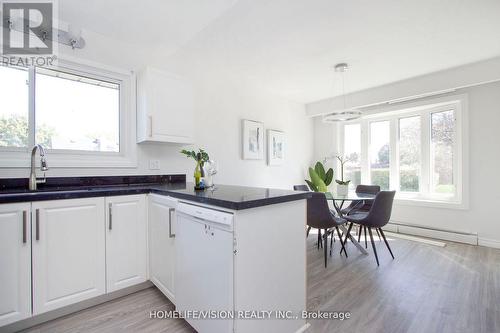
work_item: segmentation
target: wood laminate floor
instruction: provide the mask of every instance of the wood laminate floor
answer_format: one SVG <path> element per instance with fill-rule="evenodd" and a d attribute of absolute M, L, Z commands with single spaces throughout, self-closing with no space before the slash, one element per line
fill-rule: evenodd
<path fill-rule="evenodd" d="M 310 320 L 311 326 L 307 332 L 353 332 L 357 333 L 372 332 L 475 332 L 500 332 L 500 250 L 452 243 L 448 243 L 445 248 L 401 239 L 388 237 L 396 259 L 392 260 L 384 244 L 376 240 L 381 266 L 377 267 L 369 246 L 370 256 L 361 255 L 352 245 L 348 246 L 348 258 L 338 255 L 339 243 L 334 244 L 335 251 L 325 270 L 323 263 L 323 252 L 316 249 L 314 234 L 308 238 L 308 296 L 307 305 L 309 311 L 349 311 L 352 318 L 344 320 Z M 128 296 L 39 325 L 23 332 L 29 333 L 88 332 L 98 333 L 124 332 L 195 332 L 183 319 L 149 319 L 150 310 L 173 310 L 173 306 L 156 288 L 150 288 Z"/>

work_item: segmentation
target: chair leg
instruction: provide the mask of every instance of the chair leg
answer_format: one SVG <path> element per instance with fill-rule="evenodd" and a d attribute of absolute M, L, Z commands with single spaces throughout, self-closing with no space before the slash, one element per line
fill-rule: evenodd
<path fill-rule="evenodd" d="M 320 249 L 318 248 L 323 247 L 322 240 L 321 229 L 318 229 L 318 241 L 317 248 Z"/>
<path fill-rule="evenodd" d="M 368 229 L 372 246 L 376 260 L 377 264 L 378 267 L 379 265 L 379 261 L 374 240 L 373 237 L 371 227 L 368 228 Z"/>
<path fill-rule="evenodd" d="M 364 226 L 364 231 L 365 245 L 366 250 L 367 248 L 367 228 L 368 227 Z"/>
<path fill-rule="evenodd" d="M 353 223 L 351 222 L 348 228 L 343 242 L 343 246 L 342 246 L 345 251 L 345 247 L 347 243 L 348 237 L 349 239 L 350 232 L 353 226 Z M 342 238 L 341 241 L 342 243 Z"/>
<path fill-rule="evenodd" d="M 306 239 L 308 237 L 310 232 L 311 228 L 312 227 L 308 226 L 306 234 Z"/>
<path fill-rule="evenodd" d="M 381 238 L 378 228 L 375 229 L 379 239 L 380 242 L 381 240 Z"/>
<path fill-rule="evenodd" d="M 393 259 L 395 259 L 395 258 L 391 249 L 387 240 L 386 239 L 386 238 L 381 228 L 379 228 L 380 234 L 381 234 L 384 241 Z"/>
<path fill-rule="evenodd" d="M 339 228 L 338 227 L 337 225 L 336 227 L 335 227 L 340 240 L 341 248 L 342 246 L 340 254 L 341 254 L 343 250 L 347 259 L 347 256 L 348 258 L 346 250 L 343 243 L 342 244 L 342 240 Z M 330 250 L 331 252 L 331 249 Z"/>
<path fill-rule="evenodd" d="M 324 236 L 323 234 L 324 240 L 324 259 L 325 269 L 327 266 L 327 250 L 328 238 L 328 234 L 326 228 L 324 231 Z"/>
<path fill-rule="evenodd" d="M 334 231 L 333 228 L 331 232 L 330 247 L 330 257 L 332 254 L 333 244 L 335 236 L 334 235 Z"/>
<path fill-rule="evenodd" d="M 363 227 L 360 225 L 358 227 L 358 238 L 357 240 L 359 244 L 360 242 L 361 236 Z"/>

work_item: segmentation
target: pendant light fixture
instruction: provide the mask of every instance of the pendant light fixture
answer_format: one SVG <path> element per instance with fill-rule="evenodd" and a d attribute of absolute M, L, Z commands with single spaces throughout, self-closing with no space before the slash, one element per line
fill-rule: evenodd
<path fill-rule="evenodd" d="M 347 108 L 345 88 L 345 78 L 346 72 L 349 68 L 348 63 L 340 63 L 334 66 L 335 72 L 336 72 L 341 74 L 342 78 L 342 87 L 343 109 L 341 110 L 329 113 L 323 116 L 323 122 L 334 122 L 354 120 L 359 118 L 362 116 L 362 112 L 358 110 L 353 108 L 349 109 Z"/>

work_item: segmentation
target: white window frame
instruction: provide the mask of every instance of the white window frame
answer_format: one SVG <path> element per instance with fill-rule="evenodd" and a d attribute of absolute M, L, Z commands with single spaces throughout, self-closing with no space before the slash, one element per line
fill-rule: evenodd
<path fill-rule="evenodd" d="M 119 152 L 99 152 L 78 150 L 56 149 L 46 149 L 49 168 L 137 168 L 135 137 L 135 76 L 133 72 L 118 69 L 96 63 L 68 58 L 60 59 L 57 66 L 48 68 L 54 70 L 118 84 L 120 89 L 119 114 L 119 137 L 120 147 Z M 34 100 L 35 88 L 32 83 L 29 88 L 29 131 L 27 148 L 5 147 L 0 147 L 0 168 L 30 168 L 30 152 L 35 142 L 33 126 L 35 122 L 35 111 Z M 35 68 L 29 68 L 30 81 L 34 83 Z"/>
<path fill-rule="evenodd" d="M 337 150 L 344 155 L 344 126 L 350 124 L 361 124 L 361 183 L 370 185 L 370 162 L 369 158 L 370 132 L 371 122 L 390 121 L 390 188 L 397 190 L 396 204 L 463 209 L 468 209 L 469 205 L 468 191 L 469 187 L 468 164 L 468 95 L 462 94 L 422 100 L 414 102 L 400 103 L 370 110 L 362 119 L 345 122 L 338 125 L 338 145 Z M 455 119 L 454 157 L 453 176 L 456 188 L 456 195 L 452 197 L 441 194 L 434 194 L 429 192 L 430 179 L 432 167 L 430 159 L 431 127 L 430 114 L 454 109 Z M 399 119 L 420 115 L 421 125 L 421 160 L 419 192 L 400 192 L 399 187 Z"/>

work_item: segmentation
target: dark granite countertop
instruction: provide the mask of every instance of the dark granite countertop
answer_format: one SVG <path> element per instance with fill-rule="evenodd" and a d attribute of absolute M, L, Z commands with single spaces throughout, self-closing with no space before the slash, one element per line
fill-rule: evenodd
<path fill-rule="evenodd" d="M 0 204 L 7 203 L 68 199 L 153 193 L 230 209 L 238 210 L 258 207 L 273 204 L 305 199 L 311 195 L 307 192 L 228 185 L 218 185 L 204 191 L 195 191 L 192 183 L 186 183 L 182 174 L 172 176 L 154 176 L 98 177 L 48 178 L 47 184 L 36 191 L 30 191 L 22 187 L 24 180 L 0 179 Z"/>

